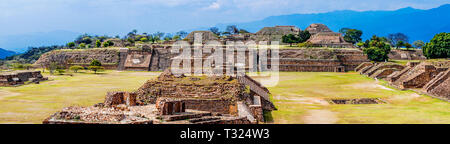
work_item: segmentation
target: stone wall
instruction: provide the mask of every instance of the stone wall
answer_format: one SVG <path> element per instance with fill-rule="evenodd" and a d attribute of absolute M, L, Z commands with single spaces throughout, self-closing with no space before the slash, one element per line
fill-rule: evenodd
<path fill-rule="evenodd" d="M 449 69 L 438 74 L 437 76 L 424 86 L 423 90 L 429 94 L 436 96 L 440 98 L 446 99 L 446 100 L 450 101 L 450 69 Z"/>
<path fill-rule="evenodd" d="M 112 67 L 107 67 L 109 68 L 113 68 L 117 69 L 117 65 L 118 64 L 120 59 L 119 54 L 119 50 L 117 49 L 110 49 L 104 48 L 102 49 L 88 49 L 82 50 L 78 49 L 72 50 L 56 50 L 43 54 L 34 64 L 35 66 L 40 67 L 44 66 L 45 67 L 49 65 L 51 63 L 55 63 L 66 66 L 77 65 L 86 65 L 90 64 L 93 60 L 96 60 L 100 61 L 103 65 L 111 64 L 116 66 Z"/>
<path fill-rule="evenodd" d="M 403 69 L 399 70 L 401 67 L 385 67 L 387 63 L 377 63 L 372 65 L 367 63 L 361 64 L 358 68 L 361 74 L 367 74 L 371 72 L 376 71 L 369 77 L 376 78 L 383 78 L 389 82 L 389 84 L 400 89 L 409 89 L 416 90 L 421 89 L 420 91 L 432 96 L 449 101 L 450 99 L 450 78 L 450 61 L 426 61 L 421 63 L 415 62 L 408 62 Z M 386 68 L 381 69 L 382 67 Z"/>
<path fill-rule="evenodd" d="M 396 50 L 394 49 L 393 51 L 392 49 L 388 55 L 389 59 L 396 60 L 425 60 L 426 58 L 423 54 L 422 50 Z"/>
<path fill-rule="evenodd" d="M 119 105 L 123 104 L 127 106 L 135 106 L 136 104 L 136 93 L 124 92 L 108 92 L 104 102 L 103 105 L 107 107 L 110 107 Z"/>
<path fill-rule="evenodd" d="M 42 76 L 40 71 L 15 71 L 13 72 L 4 72 L 0 73 L 0 86 L 14 86 L 24 84 L 27 82 L 39 83 L 40 81 L 44 81 L 49 79 Z"/>

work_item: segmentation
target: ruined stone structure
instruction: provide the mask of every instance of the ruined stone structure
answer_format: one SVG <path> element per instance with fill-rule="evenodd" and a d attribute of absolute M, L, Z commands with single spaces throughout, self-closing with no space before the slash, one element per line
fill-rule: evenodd
<path fill-rule="evenodd" d="M 130 49 L 126 48 L 116 49 L 103 49 L 74 50 L 55 51 L 42 55 L 40 59 L 34 64 L 37 66 L 46 66 L 53 62 L 67 63 L 66 66 L 79 65 L 87 67 L 92 60 L 96 59 L 100 61 L 105 69 L 129 70 L 148 71 L 162 71 L 170 67 L 173 58 L 179 55 L 179 53 L 171 53 L 171 46 L 157 45 L 149 45 L 139 49 Z M 319 72 L 342 72 L 354 70 L 359 64 L 369 61 L 362 51 L 357 49 L 338 49 L 316 48 L 300 48 L 296 49 L 280 49 L 279 52 L 280 57 L 279 62 L 280 71 L 296 71 Z M 259 61 L 259 53 L 250 54 L 249 51 L 246 51 L 246 61 L 245 65 L 247 69 L 249 68 L 250 60 Z M 212 54 L 203 53 L 202 59 L 204 60 Z M 224 66 L 231 65 L 227 63 L 223 63 Z M 254 64 L 256 65 L 260 67 L 265 65 Z M 234 57 L 236 58 L 236 50 Z M 193 56 L 191 61 L 194 61 Z"/>
<path fill-rule="evenodd" d="M 396 50 L 394 49 L 393 51 L 392 49 L 388 55 L 389 59 L 396 60 L 425 60 L 426 58 L 423 53 L 422 50 Z"/>
<path fill-rule="evenodd" d="M 373 78 L 383 78 L 388 81 L 391 85 L 400 89 L 410 89 L 425 93 L 441 99 L 449 100 L 450 97 L 449 92 L 449 73 L 450 61 L 446 61 L 430 62 L 426 61 L 421 63 L 415 62 L 410 62 L 403 68 L 400 66 L 395 66 L 391 64 L 385 63 L 379 63 L 370 65 L 366 63 L 361 64 L 358 68 L 360 73 L 368 75 Z"/>
<path fill-rule="evenodd" d="M 189 33 L 185 38 L 184 40 L 188 41 L 190 43 L 194 43 L 195 34 L 197 33 L 202 35 L 202 43 L 206 43 L 208 41 L 215 40 L 219 40 L 218 36 L 213 33 L 210 31 L 194 31 L 190 33 Z"/>
<path fill-rule="evenodd" d="M 173 59 L 181 53 L 171 53 L 172 45 L 146 44 L 139 44 L 137 48 L 92 49 L 82 50 L 62 50 L 54 51 L 44 54 L 40 58 L 35 64 L 35 66 L 44 67 L 48 66 L 52 62 L 64 64 L 68 67 L 72 65 L 79 65 L 87 67 L 92 60 L 96 59 L 100 61 L 105 69 L 129 70 L 150 71 L 162 71 L 170 67 Z M 280 56 L 279 63 L 280 71 L 295 71 L 318 72 L 343 72 L 353 70 L 360 64 L 369 61 L 362 51 L 357 49 L 339 49 L 317 48 L 298 48 L 294 49 L 279 49 Z M 224 40 L 248 40 L 263 41 L 280 40 L 283 35 L 290 34 L 296 34 L 301 30 L 293 26 L 278 26 L 274 27 L 267 27 L 254 34 L 249 33 L 229 36 Z M 353 44 L 346 43 L 340 34 L 331 32 L 326 26 L 319 24 L 314 24 L 307 28 L 314 34 L 309 41 L 315 44 L 328 47 L 351 47 Z M 185 38 L 188 42 L 193 43 L 193 39 L 196 33 L 202 35 L 203 43 L 209 40 L 219 40 L 211 31 L 194 31 Z M 245 63 L 246 69 L 250 68 L 257 68 L 256 65 L 260 68 L 266 65 L 258 63 L 250 66 L 250 60 L 258 62 L 262 60 L 259 53 L 250 53 L 247 49 Z M 212 54 L 203 53 L 202 58 L 196 58 L 192 57 L 191 60 L 204 60 Z M 223 66 L 233 67 L 237 62 L 235 59 L 234 63 L 224 63 Z M 237 57 L 237 49 L 233 57 Z M 193 47 L 192 53 L 198 48 Z M 223 46 L 221 50 L 228 49 Z M 220 40 L 218 41 L 221 43 L 225 42 Z"/>
<path fill-rule="evenodd" d="M 353 44 L 346 42 L 343 37 L 340 33 L 336 33 L 329 29 L 326 25 L 322 24 L 312 24 L 305 29 L 305 30 L 309 32 L 311 35 L 310 39 L 306 40 L 308 42 L 315 46 L 320 47 L 324 47 L 343 48 L 354 48 Z"/>
<path fill-rule="evenodd" d="M 423 91 L 429 94 L 439 97 L 443 99 L 450 100 L 450 69 L 447 70 L 442 72 L 441 72 L 437 75 L 429 82 L 423 87 Z"/>
<path fill-rule="evenodd" d="M 280 71 L 293 71 L 316 72 L 344 72 L 354 70 L 359 64 L 370 61 L 366 58 L 368 57 L 363 54 L 363 52 L 357 49 L 310 49 L 306 48 L 304 49 L 283 49 L 279 51 L 280 59 L 280 63 L 279 67 Z"/>
<path fill-rule="evenodd" d="M 329 29 L 326 25 L 322 24 L 315 23 L 317 24 L 312 24 L 305 29 L 307 31 L 312 35 L 314 35 L 321 32 L 331 32 L 333 31 Z"/>
<path fill-rule="evenodd" d="M 100 61 L 105 69 L 117 69 L 118 64 L 120 59 L 119 54 L 119 49 L 99 48 L 100 49 L 72 50 L 55 50 L 44 54 L 33 64 L 37 67 L 48 67 L 51 63 L 55 63 L 61 65 L 67 66 L 67 68 L 73 65 L 88 66 L 93 59 Z"/>
<path fill-rule="evenodd" d="M 277 26 L 273 27 L 265 27 L 259 31 L 252 35 L 250 39 L 258 42 L 259 41 L 269 41 L 267 42 L 274 41 L 279 41 L 281 45 L 282 43 L 282 36 L 290 34 L 294 34 L 294 35 L 298 34 L 301 30 L 298 28 L 294 26 Z"/>
<path fill-rule="evenodd" d="M 44 120 L 45 124 L 100 124 L 104 123 L 113 124 L 244 124 L 264 122 L 263 111 L 271 111 L 276 109 L 269 99 L 269 91 L 259 83 L 247 76 L 238 77 L 222 76 L 181 76 L 177 77 L 167 70 L 154 80 L 150 80 L 141 87 L 135 92 L 109 92 L 106 97 L 104 103 L 97 104 L 91 107 L 68 107 Z"/>
<path fill-rule="evenodd" d="M 309 41 L 312 45 L 320 47 L 324 47 L 343 48 L 352 48 L 354 47 L 353 44 L 346 42 L 342 36 L 342 34 L 333 32 L 320 32 L 311 36 L 311 38 L 307 40 L 308 43 Z"/>
<path fill-rule="evenodd" d="M 41 81 L 44 81 L 49 79 L 47 78 L 42 76 L 40 71 L 14 71 L 12 72 L 0 72 L 0 86 L 5 87 L 9 86 L 13 86 L 22 85 L 28 82 L 34 83 L 38 83 L 37 84 Z"/>

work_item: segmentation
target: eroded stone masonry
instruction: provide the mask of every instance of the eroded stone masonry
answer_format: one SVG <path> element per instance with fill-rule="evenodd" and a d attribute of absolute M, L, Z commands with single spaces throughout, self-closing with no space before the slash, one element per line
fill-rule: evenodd
<path fill-rule="evenodd" d="M 149 80 L 135 92 L 108 92 L 104 102 L 90 107 L 68 107 L 44 120 L 43 123 L 48 124 L 242 124 L 259 123 L 265 121 L 263 113 L 272 111 L 276 109 L 269 98 L 269 91 L 259 83 L 247 76 L 175 76 L 168 69 L 156 79 Z"/>
<path fill-rule="evenodd" d="M 44 81 L 49 79 L 47 78 L 42 76 L 40 71 L 13 71 L 11 72 L 0 72 L 0 86 L 6 86 L 4 87 L 11 86 L 15 86 L 22 85 L 28 83 L 34 83 L 39 84 L 40 81 Z"/>
<path fill-rule="evenodd" d="M 450 81 L 449 77 L 450 69 L 450 61 L 426 61 L 424 62 L 410 62 L 403 66 L 397 64 L 389 63 L 363 63 L 355 69 L 362 74 L 367 75 L 373 78 L 383 79 L 389 82 L 389 84 L 397 88 L 402 89 L 411 89 L 419 92 L 428 94 L 435 97 L 449 101 L 450 99 Z"/>
<path fill-rule="evenodd" d="M 369 61 L 360 49 L 353 48 L 353 45 L 345 42 L 340 34 L 332 32 L 328 27 L 322 24 L 313 24 L 305 30 L 312 32 L 312 38 L 308 41 L 315 45 L 324 47 L 326 48 L 292 48 L 279 50 L 280 58 L 280 71 L 295 71 L 318 72 L 341 72 L 354 70 L 359 64 Z M 136 44 L 134 48 L 91 49 L 81 50 L 58 50 L 47 53 L 41 56 L 39 60 L 34 65 L 38 67 L 46 67 L 52 62 L 67 66 L 75 65 L 88 66 L 91 61 L 95 59 L 100 61 L 106 69 L 129 70 L 156 71 L 162 71 L 170 67 L 173 58 L 179 55 L 179 53 L 171 53 L 172 46 L 170 42 L 166 44 Z M 198 33 L 202 34 L 202 39 L 204 43 L 210 40 L 215 40 L 223 44 L 227 41 L 247 41 L 251 40 L 257 43 L 261 41 L 281 41 L 282 36 L 288 34 L 297 34 L 302 30 L 294 26 L 277 26 L 273 27 L 266 27 L 255 33 L 232 35 L 220 39 L 210 31 L 195 31 L 189 34 L 184 40 L 193 44 L 194 33 Z M 248 69 L 250 59 L 259 62 L 262 56 L 258 53 L 252 55 L 246 50 L 246 65 Z M 212 54 L 203 54 L 204 59 Z M 259 68 L 267 66 L 258 63 Z M 348 48 L 346 49 L 330 49 L 330 47 L 335 48 Z M 230 67 L 235 67 L 235 62 Z M 270 61 L 270 50 L 268 54 Z M 222 47 L 223 51 L 227 47 Z"/>

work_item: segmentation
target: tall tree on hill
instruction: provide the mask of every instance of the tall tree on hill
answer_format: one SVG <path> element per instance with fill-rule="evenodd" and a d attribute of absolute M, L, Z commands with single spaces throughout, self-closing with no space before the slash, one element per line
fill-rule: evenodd
<path fill-rule="evenodd" d="M 436 34 L 430 42 L 425 44 L 424 48 L 423 46 L 423 51 L 424 55 L 428 58 L 449 58 L 450 56 L 450 33 L 444 33 L 446 32 L 442 33 Z"/>
<path fill-rule="evenodd" d="M 392 47 L 393 46 L 397 46 L 397 44 L 400 40 L 401 41 L 404 43 L 408 43 L 409 41 L 409 37 L 406 35 L 402 33 L 395 33 L 393 34 L 389 34 L 387 37 L 387 38 L 389 41 Z M 397 48 L 399 48 L 398 46 Z"/>
<path fill-rule="evenodd" d="M 236 25 L 230 25 L 226 27 L 226 32 L 228 32 L 228 33 L 233 35 L 234 34 L 239 34 L 239 30 Z"/>
<path fill-rule="evenodd" d="M 221 31 L 220 33 L 219 28 L 215 27 L 211 27 L 210 29 L 209 27 L 209 31 L 210 31 L 218 36 L 222 35 L 221 34 Z"/>
<path fill-rule="evenodd" d="M 377 37 L 375 34 L 370 40 L 367 40 L 365 44 L 364 44 L 366 48 L 363 49 L 364 53 L 368 55 L 368 59 L 379 62 L 386 61 L 388 60 L 388 55 L 391 49 L 389 45 L 387 42 L 386 38 L 381 37 Z"/>
<path fill-rule="evenodd" d="M 310 38 L 311 34 L 310 35 L 309 31 L 303 30 L 305 31 L 300 31 L 298 35 L 298 43 L 302 43 L 306 41 Z"/>
<path fill-rule="evenodd" d="M 354 44 L 362 40 L 361 37 L 363 33 L 361 30 L 347 28 L 343 28 L 339 31 L 344 35 L 344 40 L 347 42 Z"/>
<path fill-rule="evenodd" d="M 414 47 L 418 49 L 420 49 L 426 44 L 421 40 L 417 40 L 413 42 Z"/>
<path fill-rule="evenodd" d="M 282 38 L 282 42 L 285 43 L 289 43 L 292 48 L 292 46 L 293 43 L 297 43 L 298 42 L 298 38 L 294 35 L 293 34 L 289 34 L 287 35 L 283 35 Z"/>
<path fill-rule="evenodd" d="M 239 32 L 239 34 L 245 34 L 250 32 L 244 29 L 240 29 Z"/>

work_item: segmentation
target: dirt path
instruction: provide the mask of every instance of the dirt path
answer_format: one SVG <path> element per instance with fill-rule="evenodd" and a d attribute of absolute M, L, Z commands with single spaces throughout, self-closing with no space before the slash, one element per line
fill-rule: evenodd
<path fill-rule="evenodd" d="M 305 124 L 332 124 L 336 123 L 338 119 L 335 114 L 335 113 L 328 110 L 309 110 L 309 115 L 305 116 L 303 119 Z"/>

